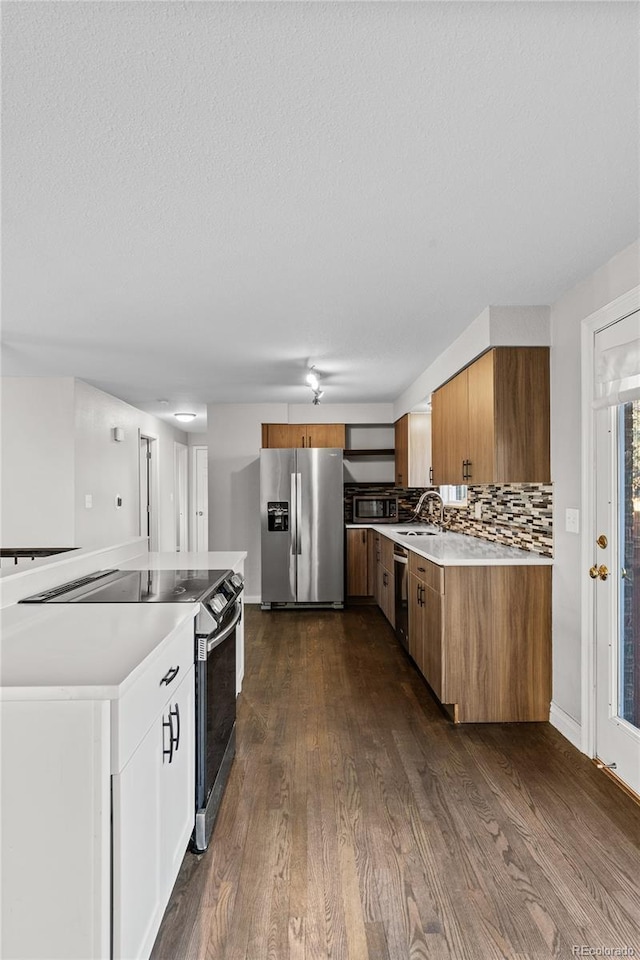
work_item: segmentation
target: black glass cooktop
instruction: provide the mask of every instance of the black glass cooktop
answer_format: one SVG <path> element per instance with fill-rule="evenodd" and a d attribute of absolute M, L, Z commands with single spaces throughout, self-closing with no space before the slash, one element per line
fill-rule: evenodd
<path fill-rule="evenodd" d="M 220 585 L 231 570 L 184 570 L 113 570 L 101 571 L 24 599 L 22 603 L 110 603 L 195 602 Z"/>

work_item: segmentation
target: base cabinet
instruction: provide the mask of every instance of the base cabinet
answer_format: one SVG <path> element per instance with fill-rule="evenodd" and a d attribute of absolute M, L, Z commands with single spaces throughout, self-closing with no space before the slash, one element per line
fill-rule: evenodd
<path fill-rule="evenodd" d="M 393 560 L 393 541 L 383 535 L 379 535 L 379 559 L 377 567 L 377 593 L 379 606 L 391 625 L 395 629 L 395 582 Z"/>
<path fill-rule="evenodd" d="M 194 670 L 193 665 L 180 685 L 164 704 L 162 710 L 122 771 L 112 778 L 113 813 L 113 958 L 147 957 L 150 953 L 193 828 L 195 743 L 194 736 Z"/>
<path fill-rule="evenodd" d="M 440 567 L 410 551 L 409 556 L 409 650 L 418 668 L 439 700 L 450 707 L 455 722 L 547 721 L 549 717 L 551 693 L 551 568 L 547 566 L 488 566 Z"/>
<path fill-rule="evenodd" d="M 346 529 L 346 595 L 352 597 L 368 596 L 372 593 L 370 580 L 369 567 L 370 550 L 369 545 L 369 537 L 372 532 L 362 528 Z"/>
<path fill-rule="evenodd" d="M 189 620 L 174 630 L 123 695 L 117 700 L 29 700 L 0 702 L 2 803 L 0 807 L 2 843 L 2 925 L 0 931 L 0 956 L 21 960 L 145 960 L 150 953 L 193 828 L 195 799 L 195 739 L 193 623 Z M 165 681 L 175 670 L 175 681 Z"/>

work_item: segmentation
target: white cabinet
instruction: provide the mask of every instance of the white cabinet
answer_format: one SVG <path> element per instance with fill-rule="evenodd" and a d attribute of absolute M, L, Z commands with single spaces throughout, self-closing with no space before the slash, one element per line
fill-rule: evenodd
<path fill-rule="evenodd" d="M 139 745 L 120 773 L 113 777 L 113 958 L 141 958 L 149 955 L 193 828 L 194 806 L 194 669 L 192 665 L 181 683 L 166 701 Z"/>
<path fill-rule="evenodd" d="M 32 699 L 0 701 L 0 721 L 2 725 L 0 830 L 2 835 L 0 956 L 20 960 L 145 960 L 150 953 L 194 825 L 195 781 L 194 635 L 192 619 L 173 628 L 167 639 L 151 650 L 141 665 L 132 664 L 132 681 L 118 699 L 84 699 Z"/>

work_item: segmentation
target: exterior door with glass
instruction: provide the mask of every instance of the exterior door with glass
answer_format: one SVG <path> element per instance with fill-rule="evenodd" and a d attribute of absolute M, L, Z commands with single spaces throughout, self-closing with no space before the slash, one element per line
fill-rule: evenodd
<path fill-rule="evenodd" d="M 590 573 L 595 585 L 596 677 L 596 756 L 633 790 L 640 795 L 640 310 L 595 333 L 595 378 L 596 540 Z"/>

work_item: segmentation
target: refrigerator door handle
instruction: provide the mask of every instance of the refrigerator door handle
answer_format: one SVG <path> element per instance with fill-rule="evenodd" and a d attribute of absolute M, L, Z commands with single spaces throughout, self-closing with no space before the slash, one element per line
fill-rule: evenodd
<path fill-rule="evenodd" d="M 295 556 L 298 552 L 298 527 L 297 518 L 298 514 L 297 507 L 297 473 L 290 473 L 290 496 L 291 506 L 290 529 L 291 554 Z"/>
<path fill-rule="evenodd" d="M 295 521 L 296 529 L 296 553 L 301 556 L 302 552 L 301 534 L 302 522 L 302 477 L 301 473 L 296 473 L 296 498 L 295 502 L 296 510 L 296 517 Z"/>

